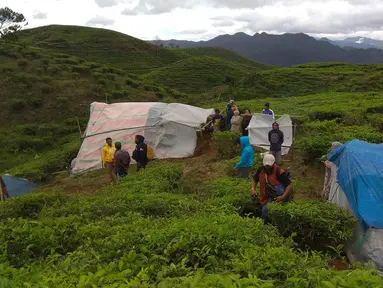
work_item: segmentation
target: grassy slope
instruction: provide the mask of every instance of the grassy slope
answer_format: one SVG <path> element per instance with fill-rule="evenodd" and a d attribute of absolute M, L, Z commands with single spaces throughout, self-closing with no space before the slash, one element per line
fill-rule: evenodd
<path fill-rule="evenodd" d="M 147 79 L 152 79 L 164 85 L 174 88 L 178 87 L 179 91 L 190 92 L 203 92 L 212 87 L 224 84 L 232 84 L 238 81 L 243 77 L 249 74 L 251 70 L 247 69 L 247 66 L 240 64 L 235 64 L 231 62 L 217 58 L 208 56 L 200 56 L 198 57 L 192 57 L 175 63 L 167 67 L 146 75 Z"/>
<path fill-rule="evenodd" d="M 57 52 L 83 57 L 89 61 L 111 65 L 117 68 L 126 69 L 138 73 L 146 72 L 151 69 L 165 66 L 189 56 L 169 49 L 164 49 L 146 42 L 124 34 L 109 30 L 75 26 L 65 26 L 53 25 L 39 28 L 25 30 L 19 33 L 19 37 L 27 43 L 35 46 L 45 48 Z"/>

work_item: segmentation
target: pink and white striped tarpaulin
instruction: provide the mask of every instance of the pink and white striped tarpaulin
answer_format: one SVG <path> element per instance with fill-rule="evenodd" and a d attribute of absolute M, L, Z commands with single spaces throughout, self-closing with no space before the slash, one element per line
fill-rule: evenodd
<path fill-rule="evenodd" d="M 120 103 L 108 104 L 95 102 L 91 104 L 90 117 L 86 130 L 84 134 L 84 139 L 79 152 L 72 168 L 72 173 L 79 173 L 102 168 L 101 154 L 102 148 L 105 144 L 105 139 L 110 136 L 114 142 L 118 141 L 122 143 L 124 149 L 132 153 L 135 148 L 134 139 L 136 135 L 143 135 L 146 142 L 154 148 L 156 158 L 178 158 L 187 157 L 193 155 L 196 145 L 197 139 L 196 130 L 201 124 L 205 123 L 208 116 L 214 112 L 213 109 L 204 109 L 184 104 L 170 103 L 172 104 L 149 102 L 127 103 Z"/>

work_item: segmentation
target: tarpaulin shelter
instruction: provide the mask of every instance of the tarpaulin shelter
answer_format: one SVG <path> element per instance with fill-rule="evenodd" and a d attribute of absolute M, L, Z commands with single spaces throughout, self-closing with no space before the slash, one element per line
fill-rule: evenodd
<path fill-rule="evenodd" d="M 192 156 L 196 147 L 197 139 L 196 129 L 200 127 L 201 124 L 205 123 L 208 116 L 214 113 L 214 109 L 204 109 L 188 105 L 175 103 L 170 104 L 153 102 L 123 103 L 119 103 L 109 104 L 95 102 L 91 104 L 90 113 L 90 118 L 84 135 L 84 139 L 76 159 L 73 163 L 72 173 L 79 173 L 102 168 L 101 155 L 102 148 L 105 144 L 105 138 L 110 137 L 115 141 L 122 142 L 123 148 L 131 153 L 135 148 L 134 140 L 136 135 L 143 135 L 147 143 L 155 149 L 155 158 L 180 158 Z"/>
<path fill-rule="evenodd" d="M 38 185 L 34 183 L 28 181 L 28 180 L 16 177 L 9 175 L 2 175 L 2 178 L 4 182 L 11 197 L 14 197 L 26 194 L 32 190 L 38 187 Z"/>
<path fill-rule="evenodd" d="M 283 132 L 284 136 L 284 141 L 283 145 L 288 147 L 282 147 L 282 155 L 287 155 L 293 142 L 293 125 L 290 116 L 284 115 L 280 118 L 278 120 L 274 120 L 274 117 L 271 115 L 259 114 L 253 114 L 252 118 L 249 125 L 247 128 L 249 132 L 250 144 L 257 147 L 269 150 L 270 146 L 268 137 L 268 133 L 272 130 L 272 124 L 276 121 L 279 125 L 279 129 Z"/>
<path fill-rule="evenodd" d="M 352 212 L 357 219 L 359 223 L 355 230 L 354 238 L 347 248 L 347 253 L 351 260 L 363 262 L 372 261 L 379 269 L 383 271 L 383 144 L 371 144 L 363 141 L 353 140 L 341 146 L 329 153 L 328 157 L 329 161 L 335 163 L 337 167 L 337 180 L 342 189 L 340 189 L 335 193 L 344 193 L 346 197 L 337 197 L 334 199 L 345 199 L 336 204 Z"/>

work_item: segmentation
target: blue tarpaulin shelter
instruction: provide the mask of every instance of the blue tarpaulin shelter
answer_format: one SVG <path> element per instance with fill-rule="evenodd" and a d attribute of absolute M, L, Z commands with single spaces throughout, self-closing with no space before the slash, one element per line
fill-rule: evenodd
<path fill-rule="evenodd" d="M 328 158 L 331 162 L 335 163 L 337 167 L 337 179 L 347 197 L 355 217 L 359 220 L 362 230 L 365 231 L 370 227 L 381 229 L 383 228 L 383 145 L 379 144 L 373 144 L 357 140 L 353 140 L 341 146 L 329 153 Z"/>
<path fill-rule="evenodd" d="M 383 272 L 383 144 L 371 144 L 363 141 L 353 140 L 337 148 L 328 154 L 328 159 L 337 166 L 337 180 L 341 188 L 336 191 L 337 195 L 335 203 L 339 206 L 352 211 L 359 223 L 355 227 L 352 239 L 346 243 L 345 250 L 350 261 L 366 263 L 370 262 L 374 263 L 379 270 Z M 341 197 L 342 192 L 345 197 Z"/>
<path fill-rule="evenodd" d="M 4 182 L 11 197 L 14 197 L 26 194 L 32 190 L 38 187 L 38 185 L 28 181 L 28 180 L 16 177 L 9 175 L 3 175 L 2 177 Z"/>

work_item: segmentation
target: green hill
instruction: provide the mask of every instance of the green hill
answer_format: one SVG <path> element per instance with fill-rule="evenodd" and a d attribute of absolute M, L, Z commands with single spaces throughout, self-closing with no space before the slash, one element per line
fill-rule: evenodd
<path fill-rule="evenodd" d="M 151 79 L 157 82 L 175 89 L 178 88 L 180 91 L 192 93 L 199 92 L 203 92 L 212 87 L 223 84 L 232 85 L 241 79 L 241 78 L 250 74 L 251 70 L 242 64 L 236 64 L 219 58 L 208 56 L 196 56 L 179 61 L 169 66 L 145 75 L 146 79 Z M 254 68 L 253 71 L 260 69 Z"/>
<path fill-rule="evenodd" d="M 53 25 L 25 30 L 18 33 L 20 40 L 30 45 L 46 49 L 51 51 L 63 53 L 84 58 L 88 61 L 110 65 L 116 68 L 124 69 L 138 73 L 144 73 L 151 69 L 165 66 L 189 56 L 179 51 L 174 51 L 170 49 L 165 49 L 122 33 L 104 29 L 75 26 L 67 26 Z"/>

